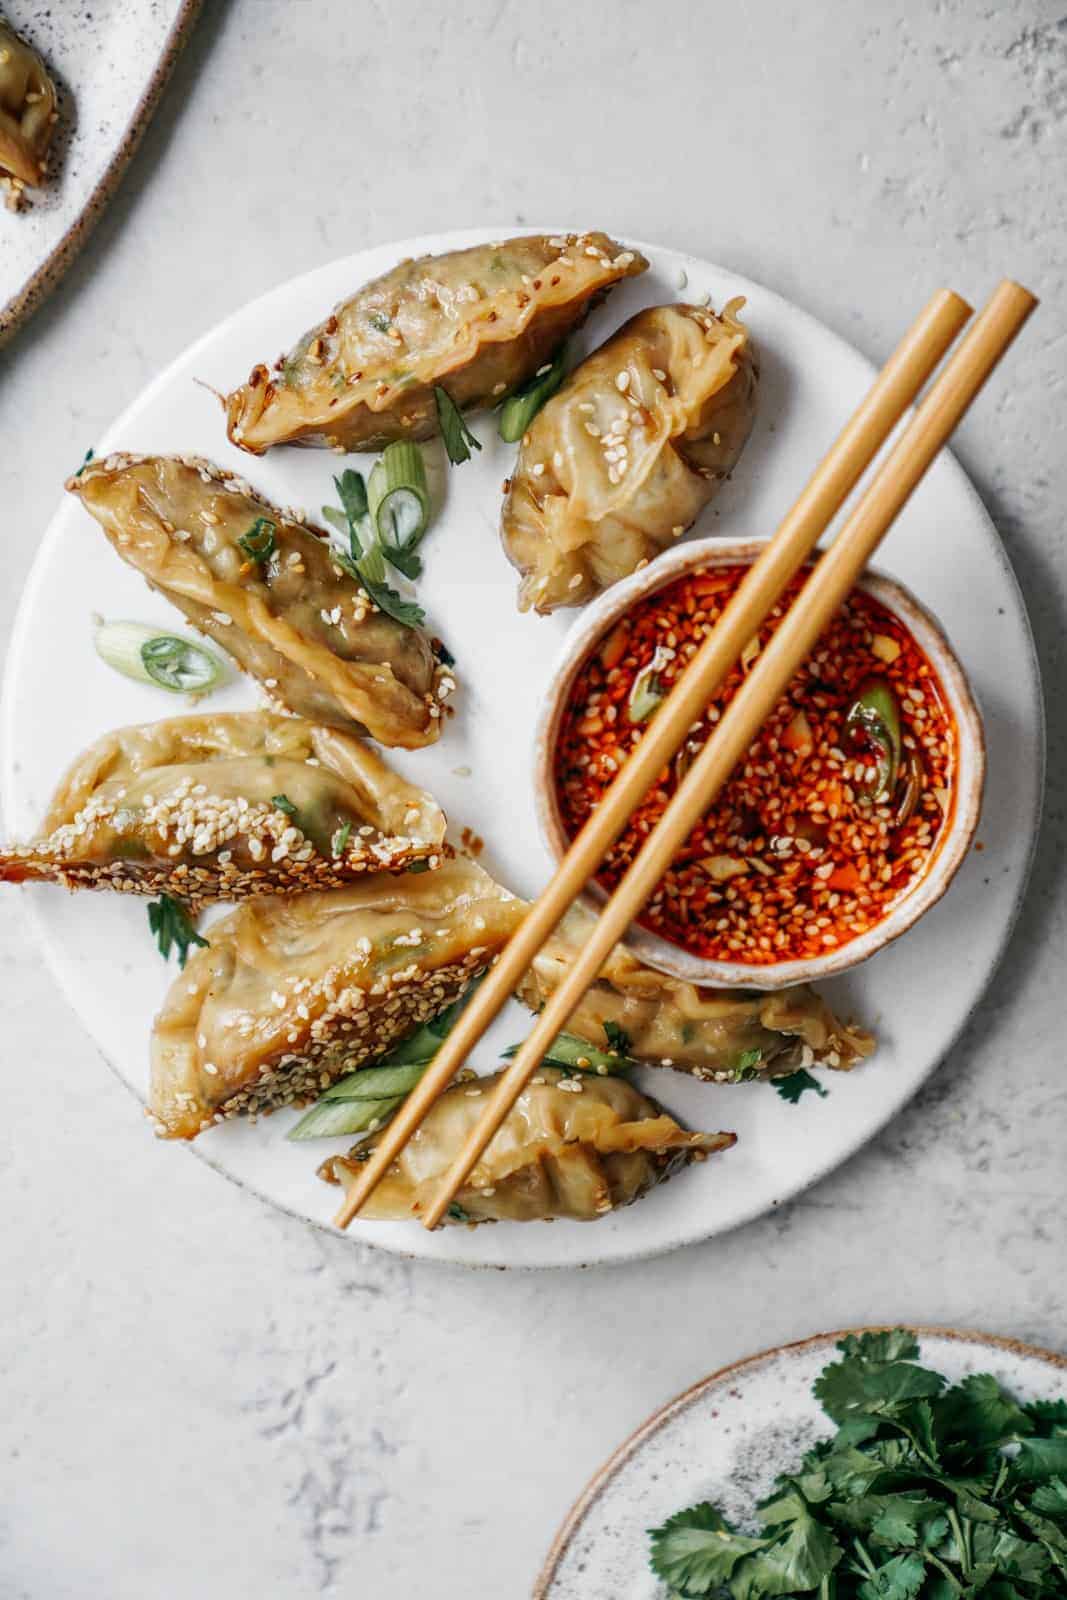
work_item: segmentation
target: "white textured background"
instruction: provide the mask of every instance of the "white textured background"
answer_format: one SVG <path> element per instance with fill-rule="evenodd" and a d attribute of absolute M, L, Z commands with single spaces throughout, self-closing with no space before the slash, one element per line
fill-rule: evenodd
<path fill-rule="evenodd" d="M 1064 570 L 1067 193 L 1067 19 L 1061 1 L 758 0 L 651 7 L 632 0 L 468 0 L 462 10 L 416 0 L 207 0 L 206 13 L 119 197 L 61 291 L 0 357 L 0 639 L 65 474 L 128 399 L 192 339 L 247 298 L 324 260 L 378 240 L 478 222 L 560 222 L 652 238 L 717 259 L 787 294 L 878 360 L 937 281 L 979 298 L 1007 271 L 1044 297 L 996 402 L 981 403 L 960 434 L 959 453 L 1000 526 L 1030 606 L 1052 705 L 1050 786 L 1035 880 L 1009 955 L 987 1000 L 925 1094 L 863 1154 L 793 1206 L 719 1242 L 634 1268 L 531 1277 L 414 1267 L 315 1233 L 268 1210 L 180 1152 L 160 1152 L 44 974 L 13 894 L 0 907 L 3 1116 L 0 1126 L 0 1595 L 8 1600 L 242 1600 L 246 1596 L 521 1600 L 560 1516 L 595 1465 L 654 1405 L 728 1358 L 823 1326 L 895 1318 L 973 1325 L 1065 1347 L 1064 1073 Z"/>

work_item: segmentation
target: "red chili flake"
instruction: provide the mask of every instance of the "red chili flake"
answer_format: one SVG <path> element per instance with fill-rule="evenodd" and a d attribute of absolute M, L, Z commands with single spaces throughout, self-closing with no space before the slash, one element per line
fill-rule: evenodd
<path fill-rule="evenodd" d="M 819 640 L 713 806 L 691 834 L 639 920 L 643 925 L 704 958 L 764 965 L 829 953 L 877 925 L 928 870 L 949 817 L 958 750 L 955 725 L 936 671 L 905 626 L 875 598 L 856 590 Z M 580 830 L 642 735 L 646 723 L 632 723 L 628 712 L 636 678 L 653 668 L 663 694 L 669 690 L 720 615 L 748 568 L 740 565 L 682 577 L 634 607 L 604 638 L 578 672 L 562 716 L 553 772 L 564 826 L 572 838 Z M 899 821 L 895 794 L 880 802 L 871 797 L 873 774 L 849 741 L 845 719 L 861 685 L 876 677 L 889 686 L 898 705 L 904 754 L 919 758 L 921 781 L 915 807 Z M 608 856 L 597 879 L 610 891 L 617 885 L 745 675 L 739 662 Z M 759 631 L 759 649 L 764 648 L 805 580 L 801 574 Z"/>

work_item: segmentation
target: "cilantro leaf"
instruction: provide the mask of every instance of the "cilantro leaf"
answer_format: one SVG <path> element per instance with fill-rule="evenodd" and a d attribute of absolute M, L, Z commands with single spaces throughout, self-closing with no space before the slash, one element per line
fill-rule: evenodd
<path fill-rule="evenodd" d="M 944 1385 L 944 1379 L 938 1374 L 904 1361 L 875 1362 L 852 1358 L 828 1366 L 815 1381 L 814 1393 L 833 1420 L 842 1421 L 851 1414 L 892 1414 L 908 1401 L 939 1394 Z"/>
<path fill-rule="evenodd" d="M 759 1556 L 758 1568 L 759 1594 L 786 1595 L 794 1590 L 815 1589 L 829 1576 L 842 1557 L 843 1552 L 832 1531 L 817 1521 L 799 1492 L 791 1487 L 784 1493 L 761 1505 L 759 1515 L 767 1527 L 786 1527 L 785 1537 L 768 1546 Z"/>
<path fill-rule="evenodd" d="M 1003 1391 L 995 1378 L 988 1374 L 972 1374 L 942 1395 L 937 1409 L 937 1436 L 942 1448 L 972 1454 L 1014 1436 L 1033 1433 L 1033 1423 L 1022 1408 Z"/>
<path fill-rule="evenodd" d="M 1034 1490 L 1031 1502 L 1035 1509 L 1056 1518 L 1067 1521 L 1067 1483 L 1061 1477 L 1055 1477 Z"/>
<path fill-rule="evenodd" d="M 924 1529 L 927 1524 L 938 1522 L 942 1538 L 948 1527 L 941 1502 L 928 1497 L 903 1494 L 872 1494 L 860 1496 L 848 1502 L 832 1502 L 827 1509 L 829 1515 L 837 1522 L 857 1532 L 870 1535 L 877 1541 L 894 1548 L 915 1548 L 924 1542 Z"/>
<path fill-rule="evenodd" d="M 1067 1477 L 1067 1433 L 1049 1438 L 1032 1438 L 1023 1440 L 1011 1468 L 1013 1478 L 1016 1482 L 1025 1481 L 1040 1482 L 1055 1478 Z"/>
<path fill-rule="evenodd" d="M 827 1097 L 829 1092 L 810 1072 L 803 1068 L 785 1076 L 771 1078 L 775 1090 L 782 1099 L 795 1105 L 806 1091 L 812 1090 L 821 1098 Z"/>
<path fill-rule="evenodd" d="M 180 968 L 185 968 L 190 945 L 206 947 L 209 942 L 196 932 L 193 920 L 185 905 L 164 892 L 158 900 L 147 903 L 147 913 L 150 930 L 156 938 L 158 949 L 165 960 L 169 959 L 172 946 L 176 949 Z"/>
<path fill-rule="evenodd" d="M 885 1362 L 903 1360 L 918 1360 L 920 1352 L 919 1346 L 914 1334 L 908 1329 L 899 1328 L 890 1330 L 845 1336 L 835 1347 L 843 1356 L 875 1362 Z"/>
<path fill-rule="evenodd" d="M 1050 1434 L 1056 1426 L 1067 1428 L 1067 1400 L 1059 1399 L 1054 1401 L 1036 1401 L 1025 1404 L 1022 1408 L 1035 1425 L 1036 1431 L 1044 1435 Z"/>
<path fill-rule="evenodd" d="M 857 1593 L 861 1600 L 915 1600 L 923 1584 L 925 1573 L 925 1565 L 921 1557 L 915 1554 L 894 1556 L 889 1562 L 875 1570 L 865 1581 L 860 1583 Z"/>
<path fill-rule="evenodd" d="M 480 451 L 483 446 L 467 426 L 459 409 L 452 398 L 444 388 L 438 385 L 433 388 L 441 435 L 450 461 L 453 465 L 461 464 L 471 458 L 471 448 Z"/>
<path fill-rule="evenodd" d="M 627 1032 L 613 1020 L 605 1019 L 602 1024 L 608 1046 L 613 1051 L 623 1056 L 628 1056 L 632 1048 L 632 1042 Z"/>
<path fill-rule="evenodd" d="M 713 1595 L 721 1585 L 729 1581 L 737 1564 L 747 1555 L 764 1549 L 766 1541 L 738 1534 L 713 1506 L 705 1502 L 677 1513 L 655 1530 L 650 1530 L 652 1570 L 685 1598 Z"/>

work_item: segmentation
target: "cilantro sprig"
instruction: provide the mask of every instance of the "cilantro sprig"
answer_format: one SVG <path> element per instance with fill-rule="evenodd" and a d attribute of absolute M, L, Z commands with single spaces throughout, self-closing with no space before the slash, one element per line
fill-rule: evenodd
<path fill-rule="evenodd" d="M 668 1584 L 672 1600 L 755 1600 L 812 1595 L 821 1600 L 1061 1600 L 1067 1592 L 1067 1401 L 1020 1404 L 990 1374 L 975 1374 L 950 1387 L 943 1376 L 920 1365 L 918 1342 L 907 1329 L 844 1338 L 837 1346 L 840 1358 L 822 1370 L 813 1389 L 838 1431 L 808 1452 L 795 1472 L 780 1474 L 774 1492 L 757 1508 L 760 1532 L 740 1531 L 706 1501 L 676 1514 L 650 1533 L 652 1570 Z"/>
<path fill-rule="evenodd" d="M 374 518 L 370 514 L 366 485 L 361 474 L 352 469 L 346 469 L 334 482 L 343 509 L 324 505 L 321 512 L 331 526 L 349 540 L 348 553 L 334 547 L 333 554 L 343 569 L 356 579 L 379 609 L 409 628 L 421 627 L 425 620 L 425 613 L 416 603 L 405 600 L 387 581 L 386 561 L 389 551 L 383 547 Z"/>

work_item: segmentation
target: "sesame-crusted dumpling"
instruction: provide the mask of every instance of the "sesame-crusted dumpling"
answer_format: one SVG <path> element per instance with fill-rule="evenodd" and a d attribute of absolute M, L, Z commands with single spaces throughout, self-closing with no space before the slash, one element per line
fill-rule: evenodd
<path fill-rule="evenodd" d="M 153 1029 L 150 1108 L 161 1136 L 192 1138 L 214 1121 L 316 1098 L 333 1080 L 375 1059 L 455 1000 L 494 957 L 520 921 L 526 907 L 467 858 L 456 858 L 427 873 L 400 876 L 376 875 L 331 892 L 248 900 L 208 932 L 209 946 L 196 950 L 171 988 Z"/>
<path fill-rule="evenodd" d="M 523 439 L 502 512 L 502 537 L 506 555 L 520 573 L 519 608 L 544 613 L 585 602 L 663 551 L 693 523 L 740 455 L 754 420 L 758 369 L 746 326 L 738 319 L 743 300 L 733 300 L 719 316 L 697 305 L 667 305 L 641 311 L 579 365 L 534 419 Z"/>
<path fill-rule="evenodd" d="M 848 1070 L 873 1051 L 873 1039 L 860 1029 L 841 1023 L 823 999 L 806 985 L 771 994 L 705 989 L 654 970 L 623 946 L 618 944 L 568 1022 L 567 1030 L 601 1049 L 614 1047 L 621 1033 L 626 1040 L 619 1053 L 649 1065 L 671 1067 L 702 1079 L 736 1084 L 754 1077 L 777 1077 L 813 1063 Z M 587 938 L 594 918 L 583 908 L 574 906 L 541 949 L 519 987 L 518 998 L 537 1012 L 561 983 Z"/>
<path fill-rule="evenodd" d="M 66 885 L 150 894 L 168 892 L 194 908 L 213 900 L 334 887 L 367 872 L 400 871 L 418 861 L 437 867 L 444 852 L 445 817 L 429 795 L 398 778 L 361 740 L 338 730 L 269 712 L 191 715 L 104 734 L 76 760 L 55 794 L 37 841 L 0 854 L 0 881 L 52 880 Z"/>
<path fill-rule="evenodd" d="M 6 178 L 16 205 L 23 185 L 38 186 L 45 181 L 48 151 L 57 117 L 55 87 L 38 55 L 0 19 L 0 177 Z"/>
<path fill-rule="evenodd" d="M 646 259 L 598 232 L 576 235 L 523 237 L 403 262 L 338 306 L 328 319 L 309 331 L 272 370 L 257 364 L 246 383 L 227 398 L 228 433 L 234 443 L 256 455 L 285 442 L 343 450 L 376 450 L 396 439 L 424 439 L 439 432 L 434 386 L 441 385 L 460 409 L 490 406 L 531 377 L 612 286 L 647 269 Z"/>
<path fill-rule="evenodd" d="M 688 1133 L 656 1103 L 621 1078 L 571 1075 L 543 1066 L 527 1085 L 448 1211 L 451 1222 L 527 1221 L 557 1218 L 591 1221 L 633 1201 L 689 1161 L 733 1145 L 733 1133 Z M 409 1142 L 361 1209 L 365 1220 L 418 1220 L 485 1107 L 484 1097 L 499 1082 L 499 1074 L 474 1083 L 456 1084 L 440 1096 L 419 1127 L 419 1137 Z M 349 1188 L 376 1147 L 378 1135 L 372 1134 L 354 1147 L 348 1157 L 331 1157 L 319 1168 L 321 1177 Z"/>
<path fill-rule="evenodd" d="M 351 731 L 366 731 L 385 745 L 412 749 L 435 742 L 441 732 L 442 702 L 455 681 L 438 663 L 427 635 L 379 611 L 359 584 L 341 568 L 325 534 L 257 497 L 248 484 L 199 459 L 121 454 L 92 462 L 66 484 L 100 523 L 117 552 L 269 692 L 271 699 L 299 716 Z"/>

